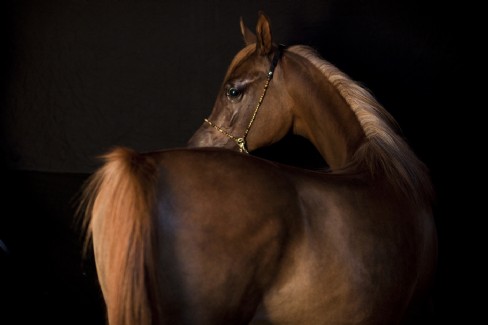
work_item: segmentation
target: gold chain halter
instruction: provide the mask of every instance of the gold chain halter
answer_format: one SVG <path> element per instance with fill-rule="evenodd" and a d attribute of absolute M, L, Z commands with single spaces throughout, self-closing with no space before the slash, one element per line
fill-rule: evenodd
<path fill-rule="evenodd" d="M 249 153 L 247 149 L 246 143 L 246 139 L 249 132 L 254 121 L 265 96 L 269 85 L 273 77 L 276 66 L 282 54 L 283 50 L 285 46 L 280 44 L 277 51 L 274 56 L 272 60 L 270 68 L 267 75 L 267 79 L 264 86 L 262 94 L 259 99 L 249 123 L 242 137 L 237 137 L 231 134 L 219 126 L 213 123 L 205 117 L 204 121 L 224 135 L 235 141 L 239 148 L 239 152 Z"/>

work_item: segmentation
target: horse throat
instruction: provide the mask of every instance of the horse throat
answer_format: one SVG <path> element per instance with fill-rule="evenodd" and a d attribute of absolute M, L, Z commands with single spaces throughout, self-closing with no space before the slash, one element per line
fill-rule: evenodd
<path fill-rule="evenodd" d="M 288 91 L 293 101 L 293 111 L 294 117 L 293 132 L 308 139 L 320 153 L 331 169 L 334 170 L 343 168 L 351 163 L 354 154 L 362 143 L 366 140 L 365 133 L 355 114 L 348 104 L 335 87 L 311 64 L 307 62 L 300 62 L 293 60 L 291 64 L 300 64 L 292 70 L 297 72 L 286 74 Z"/>

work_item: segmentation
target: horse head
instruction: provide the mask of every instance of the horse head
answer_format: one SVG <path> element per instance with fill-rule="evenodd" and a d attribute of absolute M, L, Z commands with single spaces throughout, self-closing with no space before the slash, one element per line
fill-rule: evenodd
<path fill-rule="evenodd" d="M 254 33 L 240 20 L 241 32 L 246 45 L 234 58 L 228 69 L 217 97 L 211 114 L 191 138 L 188 143 L 188 147 L 204 147 L 208 146 L 234 149 L 238 148 L 244 152 L 272 144 L 283 138 L 290 129 L 292 125 L 291 102 L 279 84 L 283 82 L 283 78 L 279 62 L 282 52 L 282 47 L 273 43 L 269 19 L 260 11 L 256 27 L 256 33 Z M 280 109 L 279 115 L 274 111 Z"/>

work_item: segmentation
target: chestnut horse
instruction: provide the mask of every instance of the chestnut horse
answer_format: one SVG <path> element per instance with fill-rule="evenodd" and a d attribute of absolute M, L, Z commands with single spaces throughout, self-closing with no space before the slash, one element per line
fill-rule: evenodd
<path fill-rule="evenodd" d="M 437 242 L 431 207 L 432 190 L 427 170 L 404 141 L 394 120 L 367 91 L 306 47 L 297 45 L 286 49 L 273 45 L 268 18 L 260 14 L 254 36 L 241 22 L 241 29 L 248 45 L 236 55 L 229 68 L 212 113 L 190 141 L 188 146 L 219 146 L 225 148 L 187 148 L 138 153 L 126 148 L 116 148 L 105 155 L 105 164 L 89 179 L 84 194 L 85 223 L 92 241 L 99 280 L 106 305 L 109 324 L 401 324 L 409 321 L 428 296 L 436 266 Z M 276 142 L 290 131 L 308 138 L 317 148 L 332 169 L 326 173 L 287 166 L 228 149 L 235 148 L 245 152 Z"/>

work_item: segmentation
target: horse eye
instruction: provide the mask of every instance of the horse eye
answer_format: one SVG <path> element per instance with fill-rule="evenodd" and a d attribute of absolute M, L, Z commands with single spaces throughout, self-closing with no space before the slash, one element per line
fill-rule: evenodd
<path fill-rule="evenodd" d="M 242 95 L 241 91 L 237 88 L 233 87 L 231 87 L 227 90 L 226 94 L 229 99 L 233 100 L 237 99 Z"/>

